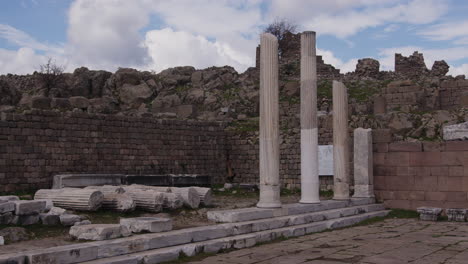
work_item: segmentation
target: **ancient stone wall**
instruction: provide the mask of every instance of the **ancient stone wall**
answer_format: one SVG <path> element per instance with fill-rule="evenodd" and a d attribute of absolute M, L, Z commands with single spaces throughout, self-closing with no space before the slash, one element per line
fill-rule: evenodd
<path fill-rule="evenodd" d="M 35 110 L 27 114 L 3 114 L 0 123 L 0 192 L 9 192 L 19 190 L 51 187 L 53 174 L 62 173 L 99 173 L 164 174 L 169 173 L 182 174 L 187 173 L 194 174 L 211 175 L 216 183 L 223 183 L 226 172 L 226 138 L 224 123 L 171 120 L 158 120 L 151 118 L 142 118 L 105 115 L 95 115 L 83 113 L 65 113 Z"/>
<path fill-rule="evenodd" d="M 449 80 L 441 82 L 440 89 L 440 105 L 442 109 L 453 109 L 461 106 L 468 107 L 468 80 L 462 79 L 458 80 Z"/>
<path fill-rule="evenodd" d="M 378 200 L 384 202 L 385 206 L 391 208 L 414 209 L 421 206 L 430 206 L 446 208 L 465 208 L 468 203 L 468 141 L 426 142 L 392 142 L 386 131 L 374 133 L 374 179 L 375 193 Z"/>

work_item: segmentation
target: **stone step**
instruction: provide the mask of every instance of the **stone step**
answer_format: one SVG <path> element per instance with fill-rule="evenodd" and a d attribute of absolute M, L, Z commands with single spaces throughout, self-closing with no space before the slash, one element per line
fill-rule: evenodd
<path fill-rule="evenodd" d="M 277 217 L 266 219 L 261 219 L 250 221 L 220 224 L 208 226 L 189 228 L 173 231 L 152 234 L 136 235 L 131 237 L 95 242 L 77 244 L 21 253 L 28 256 L 30 260 L 40 259 L 52 262 L 57 261 L 61 263 L 74 263 L 81 261 L 112 257 L 141 251 L 157 249 L 185 244 L 193 242 L 200 242 L 208 240 L 217 239 L 247 234 L 253 232 L 259 232 L 271 229 L 275 229 L 333 219 L 377 211 L 385 209 L 382 204 L 366 204 L 364 205 L 334 209 L 311 213 Z M 77 256 L 77 258 L 68 258 L 69 262 L 64 261 L 62 258 L 57 260 L 57 256 L 69 256 Z M 4 260 L 0 255 L 0 263 Z M 42 262 L 37 262 L 31 261 L 31 263 L 44 263 Z"/>
<path fill-rule="evenodd" d="M 231 210 L 209 211 L 207 214 L 208 219 L 220 223 L 229 223 L 269 218 L 281 216 L 294 215 L 335 209 L 355 206 L 375 203 L 375 198 L 353 198 L 348 200 L 326 200 L 316 204 L 303 204 L 297 203 L 284 205 L 280 208 L 259 208 L 255 207 L 249 208 L 243 208 Z"/>
<path fill-rule="evenodd" d="M 83 263 L 92 264 L 97 264 L 106 263 L 110 264 L 133 263 L 150 264 L 176 260 L 182 253 L 188 256 L 193 256 L 202 252 L 207 253 L 216 253 L 221 250 L 232 249 L 240 249 L 254 246 L 259 243 L 268 242 L 280 238 L 290 238 L 323 231 L 329 229 L 333 229 L 340 228 L 356 224 L 364 220 L 374 217 L 385 217 L 390 211 L 381 210 L 362 214 L 322 221 L 273 229 L 228 237 L 215 239 L 169 247 L 145 251 L 114 257 L 95 260 Z"/>

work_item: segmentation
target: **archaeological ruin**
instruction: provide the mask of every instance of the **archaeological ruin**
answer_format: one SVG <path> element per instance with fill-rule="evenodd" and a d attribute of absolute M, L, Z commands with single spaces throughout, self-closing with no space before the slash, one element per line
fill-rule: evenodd
<path fill-rule="evenodd" d="M 38 72 L 28 75 L 1 75 L 0 81 L 0 193 L 0 225 L 65 227 L 69 239 L 58 245 L 8 252 L 0 252 L 0 263 L 158 263 L 203 253 L 216 253 L 223 250 L 247 248 L 261 243 L 354 225 L 364 220 L 387 216 L 392 208 L 418 210 L 422 221 L 437 221 L 444 213 L 450 221 L 465 222 L 468 208 L 468 80 L 463 76 L 447 76 L 449 67 L 445 61 L 436 61 L 430 70 L 425 65 L 423 54 L 416 52 L 410 57 L 395 54 L 395 71 L 380 71 L 379 61 L 370 58 L 360 59 L 354 72 L 343 74 L 317 55 L 315 32 L 308 31 L 298 34 L 287 33 L 280 41 L 270 33 L 261 34 L 255 66 L 240 74 L 229 66 L 198 69 L 188 66 L 171 68 L 158 73 L 122 68 L 113 73 L 79 68 L 73 72 L 51 77 Z M 201 215 L 202 223 L 189 219 L 183 224 L 173 215 Z M 240 192 L 254 197 L 242 205 L 235 195 Z M 218 194 L 227 192 L 227 206 L 219 206 Z M 284 200 L 287 192 L 301 193 L 293 202 Z M 106 223 L 101 218 L 117 216 Z M 0 232 L 0 244 L 4 244 L 4 235 Z"/>

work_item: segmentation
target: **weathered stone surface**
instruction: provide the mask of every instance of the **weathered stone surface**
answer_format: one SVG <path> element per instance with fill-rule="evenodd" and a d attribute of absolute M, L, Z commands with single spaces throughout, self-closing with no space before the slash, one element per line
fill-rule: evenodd
<path fill-rule="evenodd" d="M 89 101 L 86 97 L 80 96 L 75 96 L 69 98 L 70 103 L 73 108 L 86 109 L 88 108 L 90 104 Z"/>
<path fill-rule="evenodd" d="M 31 236 L 25 228 L 19 227 L 7 227 L 0 230 L 0 236 L 3 236 L 6 241 L 13 243 L 28 240 L 32 237 Z"/>
<path fill-rule="evenodd" d="M 18 225 L 32 225 L 38 223 L 40 219 L 38 214 L 34 215 L 15 215 L 12 220 L 11 223 L 11 224 Z"/>
<path fill-rule="evenodd" d="M 29 215 L 38 214 L 44 212 L 46 208 L 46 201 L 36 200 L 26 201 L 28 200 L 24 200 L 20 201 L 16 201 L 14 202 L 15 206 L 15 215 L 19 215 L 23 216 L 24 215 Z"/>
<path fill-rule="evenodd" d="M 123 179 L 126 176 L 122 174 L 60 174 L 54 176 L 53 185 L 53 189 L 59 189 L 67 187 L 74 187 L 81 188 L 89 186 L 110 185 L 119 185 L 123 184 Z"/>
<path fill-rule="evenodd" d="M 82 240 L 91 240 L 96 241 L 112 239 L 116 238 L 129 236 L 131 233 L 127 227 L 117 224 L 92 224 L 88 225 L 71 226 L 69 234 L 75 239 Z"/>
<path fill-rule="evenodd" d="M 4 245 L 5 244 L 5 240 L 4 240 L 3 236 L 0 236 L 0 246 Z"/>
<path fill-rule="evenodd" d="M 41 223 L 44 225 L 59 225 L 61 224 L 60 217 L 59 215 L 49 214 L 48 214 L 42 213 L 44 214 L 40 214 Z"/>
<path fill-rule="evenodd" d="M 17 196 L 0 196 L 0 203 L 7 201 L 18 201 L 19 199 L 19 197 Z"/>
<path fill-rule="evenodd" d="M 439 61 L 435 61 L 431 69 L 431 75 L 442 77 L 440 76 L 444 76 L 449 72 L 450 66 L 443 60 Z"/>
<path fill-rule="evenodd" d="M 153 96 L 153 92 L 151 88 L 145 83 L 142 83 L 138 85 L 127 84 L 127 83 L 121 87 L 120 92 L 120 100 L 129 105 L 134 105 L 145 101 L 149 99 Z"/>
<path fill-rule="evenodd" d="M 442 210 L 441 208 L 429 207 L 420 207 L 416 209 L 418 210 L 417 211 L 420 215 L 420 220 L 427 221 L 437 221 L 439 215 L 441 214 Z"/>
<path fill-rule="evenodd" d="M 443 126 L 443 136 L 444 140 L 468 140 L 468 121 L 463 123 L 452 125 L 447 125 Z"/>
<path fill-rule="evenodd" d="M 377 77 L 380 71 L 380 65 L 379 61 L 376 60 L 371 58 L 365 58 L 363 59 L 359 59 L 357 64 L 356 67 L 355 73 L 359 76 L 368 77 Z"/>
<path fill-rule="evenodd" d="M 449 221 L 464 222 L 466 221 L 467 211 L 468 211 L 467 209 L 451 208 L 450 209 L 446 209 L 446 213 Z"/>
<path fill-rule="evenodd" d="M 58 216 L 60 217 L 60 221 L 62 225 L 67 226 L 73 226 L 76 222 L 80 222 L 81 221 L 81 217 L 77 215 L 69 214 L 65 214 Z"/>
<path fill-rule="evenodd" d="M 0 214 L 4 213 L 11 212 L 15 211 L 15 203 L 13 202 L 2 202 L 4 203 L 0 203 Z"/>
<path fill-rule="evenodd" d="M 75 226 L 86 225 L 88 225 L 92 224 L 92 222 L 88 220 L 82 220 L 84 221 L 77 222 L 73 225 Z"/>
<path fill-rule="evenodd" d="M 58 215 L 62 215 L 66 213 L 66 210 L 62 208 L 58 207 L 52 207 L 49 211 L 48 213 L 51 214 Z"/>
<path fill-rule="evenodd" d="M 139 217 L 135 218 L 124 218 L 120 219 L 120 224 L 128 228 L 132 233 L 148 232 L 155 233 L 159 232 L 163 232 L 172 230 L 172 220 L 168 218 L 150 217 Z"/>
<path fill-rule="evenodd" d="M 70 105 L 70 100 L 67 98 L 52 98 L 51 105 L 52 108 L 57 109 L 64 110 L 68 110 L 72 108 L 71 103 Z"/>
<path fill-rule="evenodd" d="M 33 96 L 31 100 L 30 105 L 31 108 L 44 109 L 50 109 L 51 103 L 51 99 L 47 97 L 41 96 Z"/>
<path fill-rule="evenodd" d="M 88 243 L 80 244 L 62 246 L 49 248 L 44 250 L 39 250 L 25 253 L 28 259 L 30 259 L 28 263 L 35 264 L 44 264 L 59 263 L 64 264 L 79 263 L 96 259 L 98 250 L 97 246 Z"/>
<path fill-rule="evenodd" d="M 13 215 L 12 212 L 8 212 L 6 213 L 0 214 L 0 223 L 1 225 L 5 225 L 10 224 L 13 219 Z"/>
<path fill-rule="evenodd" d="M 49 199 L 45 199 L 41 200 L 42 199 L 37 199 L 34 201 L 43 201 L 47 204 L 45 204 L 44 212 L 49 212 L 52 208 L 53 206 L 54 208 L 53 201 Z"/>

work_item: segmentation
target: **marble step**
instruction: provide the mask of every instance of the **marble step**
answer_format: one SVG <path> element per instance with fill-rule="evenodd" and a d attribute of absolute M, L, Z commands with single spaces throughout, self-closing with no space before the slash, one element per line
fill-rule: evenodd
<path fill-rule="evenodd" d="M 254 232 L 258 232 L 281 228 L 306 224 L 356 215 L 361 215 L 382 210 L 385 208 L 380 204 L 366 204 L 362 205 L 328 210 L 302 214 L 284 216 L 240 222 L 219 224 L 214 225 L 190 228 L 159 233 L 136 235 L 129 237 L 103 241 L 82 243 L 56 247 L 41 250 L 24 252 L 10 257 L 22 257 L 29 260 L 31 264 L 38 263 L 78 263 L 91 260 L 113 257 L 142 251 L 151 250 L 175 246 L 185 244 L 248 234 Z M 9 260 L 4 255 L 0 255 L 0 262 Z"/>
<path fill-rule="evenodd" d="M 375 198 L 353 198 L 348 200 L 327 200 L 314 204 L 303 204 L 299 203 L 289 204 L 285 204 L 280 208 L 259 208 L 255 207 L 230 210 L 209 211 L 207 214 L 208 219 L 220 223 L 229 223 L 269 218 L 282 216 L 293 215 L 315 212 L 348 207 L 375 203 Z"/>
<path fill-rule="evenodd" d="M 122 256 L 108 258 L 85 262 L 83 263 L 92 264 L 119 264 L 123 263 L 146 264 L 152 264 L 176 260 L 182 253 L 187 256 L 193 256 L 200 253 L 216 253 L 221 250 L 246 248 L 254 246 L 259 243 L 265 243 L 280 238 L 288 238 L 295 237 L 331 229 L 341 228 L 353 225 L 370 218 L 377 217 L 385 217 L 390 211 L 381 210 L 372 212 L 316 222 L 256 232 L 228 237 L 209 240 L 164 248 L 134 253 Z"/>

